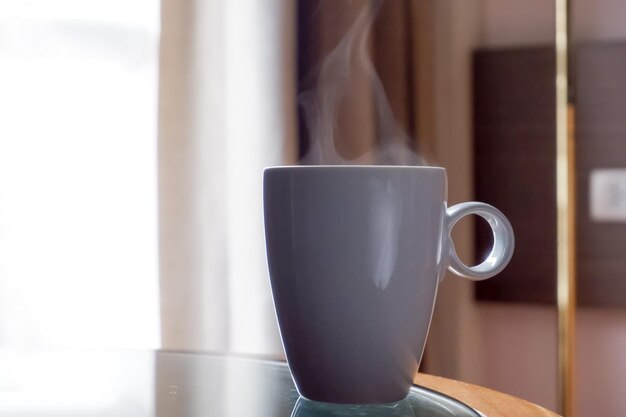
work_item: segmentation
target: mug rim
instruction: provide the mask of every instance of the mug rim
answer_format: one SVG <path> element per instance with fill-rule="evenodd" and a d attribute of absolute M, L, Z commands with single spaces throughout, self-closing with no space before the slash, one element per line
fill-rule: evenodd
<path fill-rule="evenodd" d="M 381 169 L 404 170 L 428 170 L 445 172 L 447 170 L 443 167 L 437 166 L 422 166 L 400 165 L 280 165 L 276 166 L 269 166 L 264 168 L 264 171 L 268 171 L 288 169 L 300 169 L 321 170 L 330 168 L 337 169 L 344 169 L 348 170 L 353 169 Z"/>

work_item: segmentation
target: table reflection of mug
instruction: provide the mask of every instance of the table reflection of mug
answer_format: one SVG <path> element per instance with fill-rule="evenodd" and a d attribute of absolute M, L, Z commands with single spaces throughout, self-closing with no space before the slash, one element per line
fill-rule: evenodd
<path fill-rule="evenodd" d="M 466 202 L 447 208 L 446 200 L 447 188 L 445 169 L 436 167 L 334 166 L 269 167 L 264 174 L 264 203 L 267 253 L 273 297 L 287 359 L 300 395 L 312 400 L 339 403 L 387 403 L 401 400 L 407 395 L 422 354 L 432 314 L 437 288 L 446 267 L 458 275 L 475 280 L 486 279 L 500 272 L 508 263 L 514 250 L 514 235 L 509 222 L 499 210 L 484 203 Z M 493 230 L 494 244 L 486 260 L 476 266 L 467 266 L 458 258 L 450 234 L 453 225 L 468 213 L 484 217 Z"/>
<path fill-rule="evenodd" d="M 396 402 L 381 404 L 342 404 L 326 403 L 308 400 L 302 397 L 298 398 L 291 413 L 291 417 L 414 417 L 418 416 L 429 417 L 480 417 L 477 411 L 459 401 L 444 394 L 422 387 L 415 387 L 405 399 Z"/>
<path fill-rule="evenodd" d="M 397 402 L 385 404 L 341 404 L 325 403 L 313 401 L 300 397 L 297 401 L 292 412 L 291 417 L 386 417 L 401 417 L 414 416 L 415 413 L 409 401 L 405 399 Z"/>

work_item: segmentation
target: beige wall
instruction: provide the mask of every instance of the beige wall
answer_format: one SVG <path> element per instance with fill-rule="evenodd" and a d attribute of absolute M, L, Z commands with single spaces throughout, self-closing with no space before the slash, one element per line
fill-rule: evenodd
<path fill-rule="evenodd" d="M 470 381 L 521 397 L 552 409 L 557 407 L 556 311 L 554 307 L 518 304 L 490 303 L 475 303 L 467 283 L 451 276 L 442 286 L 427 350 L 427 371 Z M 440 102 L 452 107 L 437 108 L 438 117 L 445 117 L 437 126 L 435 145 L 440 164 L 448 168 L 451 184 L 450 201 L 469 198 L 472 159 L 469 115 L 471 111 L 469 98 L 469 55 L 474 45 L 493 47 L 554 43 L 554 2 L 544 0 L 532 0 L 521 2 L 510 0 L 475 0 L 471 2 L 439 1 L 435 18 L 435 49 L 437 81 L 435 94 Z M 577 357 L 578 393 L 578 416 L 622 416 L 626 410 L 626 317 L 626 310 L 580 308 L 578 312 Z M 626 39 L 626 4 L 617 0 L 579 0 L 573 2 L 574 38 L 578 40 Z M 468 229 L 460 230 L 464 251 L 471 251 L 471 242 L 467 240 Z M 479 14 L 478 19 L 468 4 Z"/>

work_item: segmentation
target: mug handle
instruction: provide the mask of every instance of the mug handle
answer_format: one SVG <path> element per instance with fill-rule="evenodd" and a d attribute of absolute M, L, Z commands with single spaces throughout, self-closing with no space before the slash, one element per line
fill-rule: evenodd
<path fill-rule="evenodd" d="M 458 275 L 475 281 L 479 281 L 492 277 L 502 271 L 508 264 L 513 254 L 515 242 L 513 229 L 510 223 L 503 213 L 491 205 L 479 202 L 465 202 L 453 206 L 447 209 L 447 216 L 445 235 L 449 242 L 449 262 L 448 269 Z M 454 225 L 463 217 L 472 213 L 485 219 L 491 227 L 493 234 L 493 246 L 487 258 L 477 266 L 468 266 L 459 259 L 451 235 L 451 231 Z"/>

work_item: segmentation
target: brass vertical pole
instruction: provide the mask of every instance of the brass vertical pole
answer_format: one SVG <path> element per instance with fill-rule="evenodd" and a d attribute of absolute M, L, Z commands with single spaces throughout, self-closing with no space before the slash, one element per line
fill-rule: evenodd
<path fill-rule="evenodd" d="M 575 363 L 575 315 L 576 293 L 575 200 L 574 121 L 574 109 L 569 92 L 569 41 L 570 37 L 569 0 L 555 0 L 556 12 L 556 180 L 557 206 L 557 295 L 558 317 L 558 370 L 560 411 L 564 417 L 573 417 L 575 413 L 574 405 L 575 399 L 574 367 Z"/>

